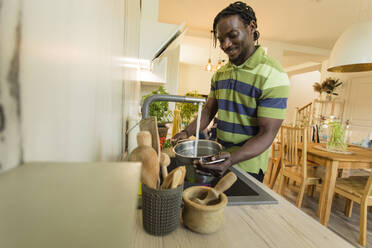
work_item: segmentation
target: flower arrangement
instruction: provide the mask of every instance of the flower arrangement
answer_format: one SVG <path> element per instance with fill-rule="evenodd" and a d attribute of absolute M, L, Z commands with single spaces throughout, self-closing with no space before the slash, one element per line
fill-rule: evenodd
<path fill-rule="evenodd" d="M 341 80 L 337 79 L 327 78 L 327 79 L 322 82 L 323 83 L 316 82 L 313 86 L 315 92 L 319 92 L 321 95 L 324 91 L 325 92 L 329 95 L 337 95 L 339 94 L 333 91 L 337 90 L 335 89 L 344 83 L 339 81 Z"/>

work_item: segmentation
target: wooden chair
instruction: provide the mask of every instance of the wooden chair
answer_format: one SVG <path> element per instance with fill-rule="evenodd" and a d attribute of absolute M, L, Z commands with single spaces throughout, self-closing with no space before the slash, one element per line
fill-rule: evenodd
<path fill-rule="evenodd" d="M 335 193 L 346 198 L 345 209 L 345 214 L 347 217 L 351 217 L 353 202 L 357 202 L 360 206 L 360 234 L 359 243 L 364 246 L 366 245 L 367 219 L 367 207 L 372 205 L 372 197 L 371 193 L 372 187 L 372 171 L 369 176 L 354 176 L 347 178 L 337 178 L 335 186 Z"/>
<path fill-rule="evenodd" d="M 278 144 L 274 141 L 271 147 L 271 156 L 267 170 L 265 174 L 264 183 L 266 185 L 270 188 L 273 189 L 274 186 L 279 173 L 280 167 L 280 152 L 277 148 Z"/>
<path fill-rule="evenodd" d="M 273 189 L 274 186 L 280 170 L 280 155 L 281 155 L 279 142 L 280 140 L 280 128 L 276 136 L 273 141 L 272 145 L 271 146 L 271 156 L 269 162 L 268 167 L 265 174 L 264 183 L 266 185 L 270 188 Z"/>
<path fill-rule="evenodd" d="M 311 102 L 300 108 L 297 107 L 296 109 L 296 113 L 295 126 L 298 127 L 304 127 L 311 126 L 312 122 L 312 106 L 313 106 L 312 102 Z"/>
<path fill-rule="evenodd" d="M 296 182 L 299 186 L 299 191 L 296 202 L 297 207 L 300 208 L 301 207 L 303 198 L 305 191 L 306 186 L 312 185 L 316 185 L 320 182 L 320 178 L 315 176 L 315 171 L 314 167 L 308 166 L 307 157 L 307 133 L 306 128 L 302 128 L 286 126 L 281 126 L 281 171 L 279 189 L 279 193 L 284 196 L 284 191 L 288 181 L 290 179 Z M 299 146 L 301 146 L 301 150 L 299 150 Z"/>

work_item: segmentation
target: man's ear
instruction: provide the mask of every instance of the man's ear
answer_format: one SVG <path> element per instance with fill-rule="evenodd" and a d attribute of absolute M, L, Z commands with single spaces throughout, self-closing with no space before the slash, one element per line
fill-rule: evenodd
<path fill-rule="evenodd" d="M 251 20 L 251 21 L 248 26 L 249 26 L 251 32 L 254 32 L 256 30 L 257 26 L 256 22 L 253 20 Z"/>

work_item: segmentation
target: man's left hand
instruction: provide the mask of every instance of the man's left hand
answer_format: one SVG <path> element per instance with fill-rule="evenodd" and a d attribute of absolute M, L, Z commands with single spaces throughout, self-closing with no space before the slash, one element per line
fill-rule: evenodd
<path fill-rule="evenodd" d="M 211 160 L 212 161 L 223 159 L 225 159 L 224 161 L 215 163 L 213 164 L 205 164 L 201 161 L 197 160 L 198 161 L 195 161 L 196 168 L 196 172 L 200 174 L 207 175 L 212 175 L 221 177 L 228 168 L 233 165 L 231 155 L 229 152 L 222 152 L 220 155 L 212 157 Z M 199 166 L 201 170 L 197 170 Z M 210 173 L 206 172 L 210 170 Z"/>

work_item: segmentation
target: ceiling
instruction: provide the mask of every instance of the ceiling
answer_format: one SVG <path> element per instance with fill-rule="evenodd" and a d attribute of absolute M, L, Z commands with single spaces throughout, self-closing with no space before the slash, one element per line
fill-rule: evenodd
<path fill-rule="evenodd" d="M 338 38 L 347 27 L 361 20 L 372 19 L 372 0 L 251 0 L 246 2 L 255 10 L 258 27 L 262 39 L 295 45 L 326 49 L 331 49 Z M 188 29 L 188 35 L 210 39 L 210 34 L 209 32 L 212 28 L 213 20 L 217 13 L 235 0 L 159 0 L 159 21 L 174 24 L 181 24 L 184 20 Z M 310 61 L 322 61 L 327 58 L 323 56 L 284 51 L 282 62 L 283 67 L 306 63 Z M 209 48 L 207 44 L 205 48 Z"/>
<path fill-rule="evenodd" d="M 328 49 L 331 49 L 336 40 L 347 27 L 352 24 L 359 21 L 362 16 L 371 18 L 372 4 L 372 0 L 252 0 L 247 2 L 255 11 L 259 30 L 263 39 Z M 174 24 L 181 24 L 184 20 L 189 29 L 204 30 L 207 32 L 212 29 L 213 20 L 217 13 L 234 1 L 228 0 L 159 0 L 159 21 Z"/>

